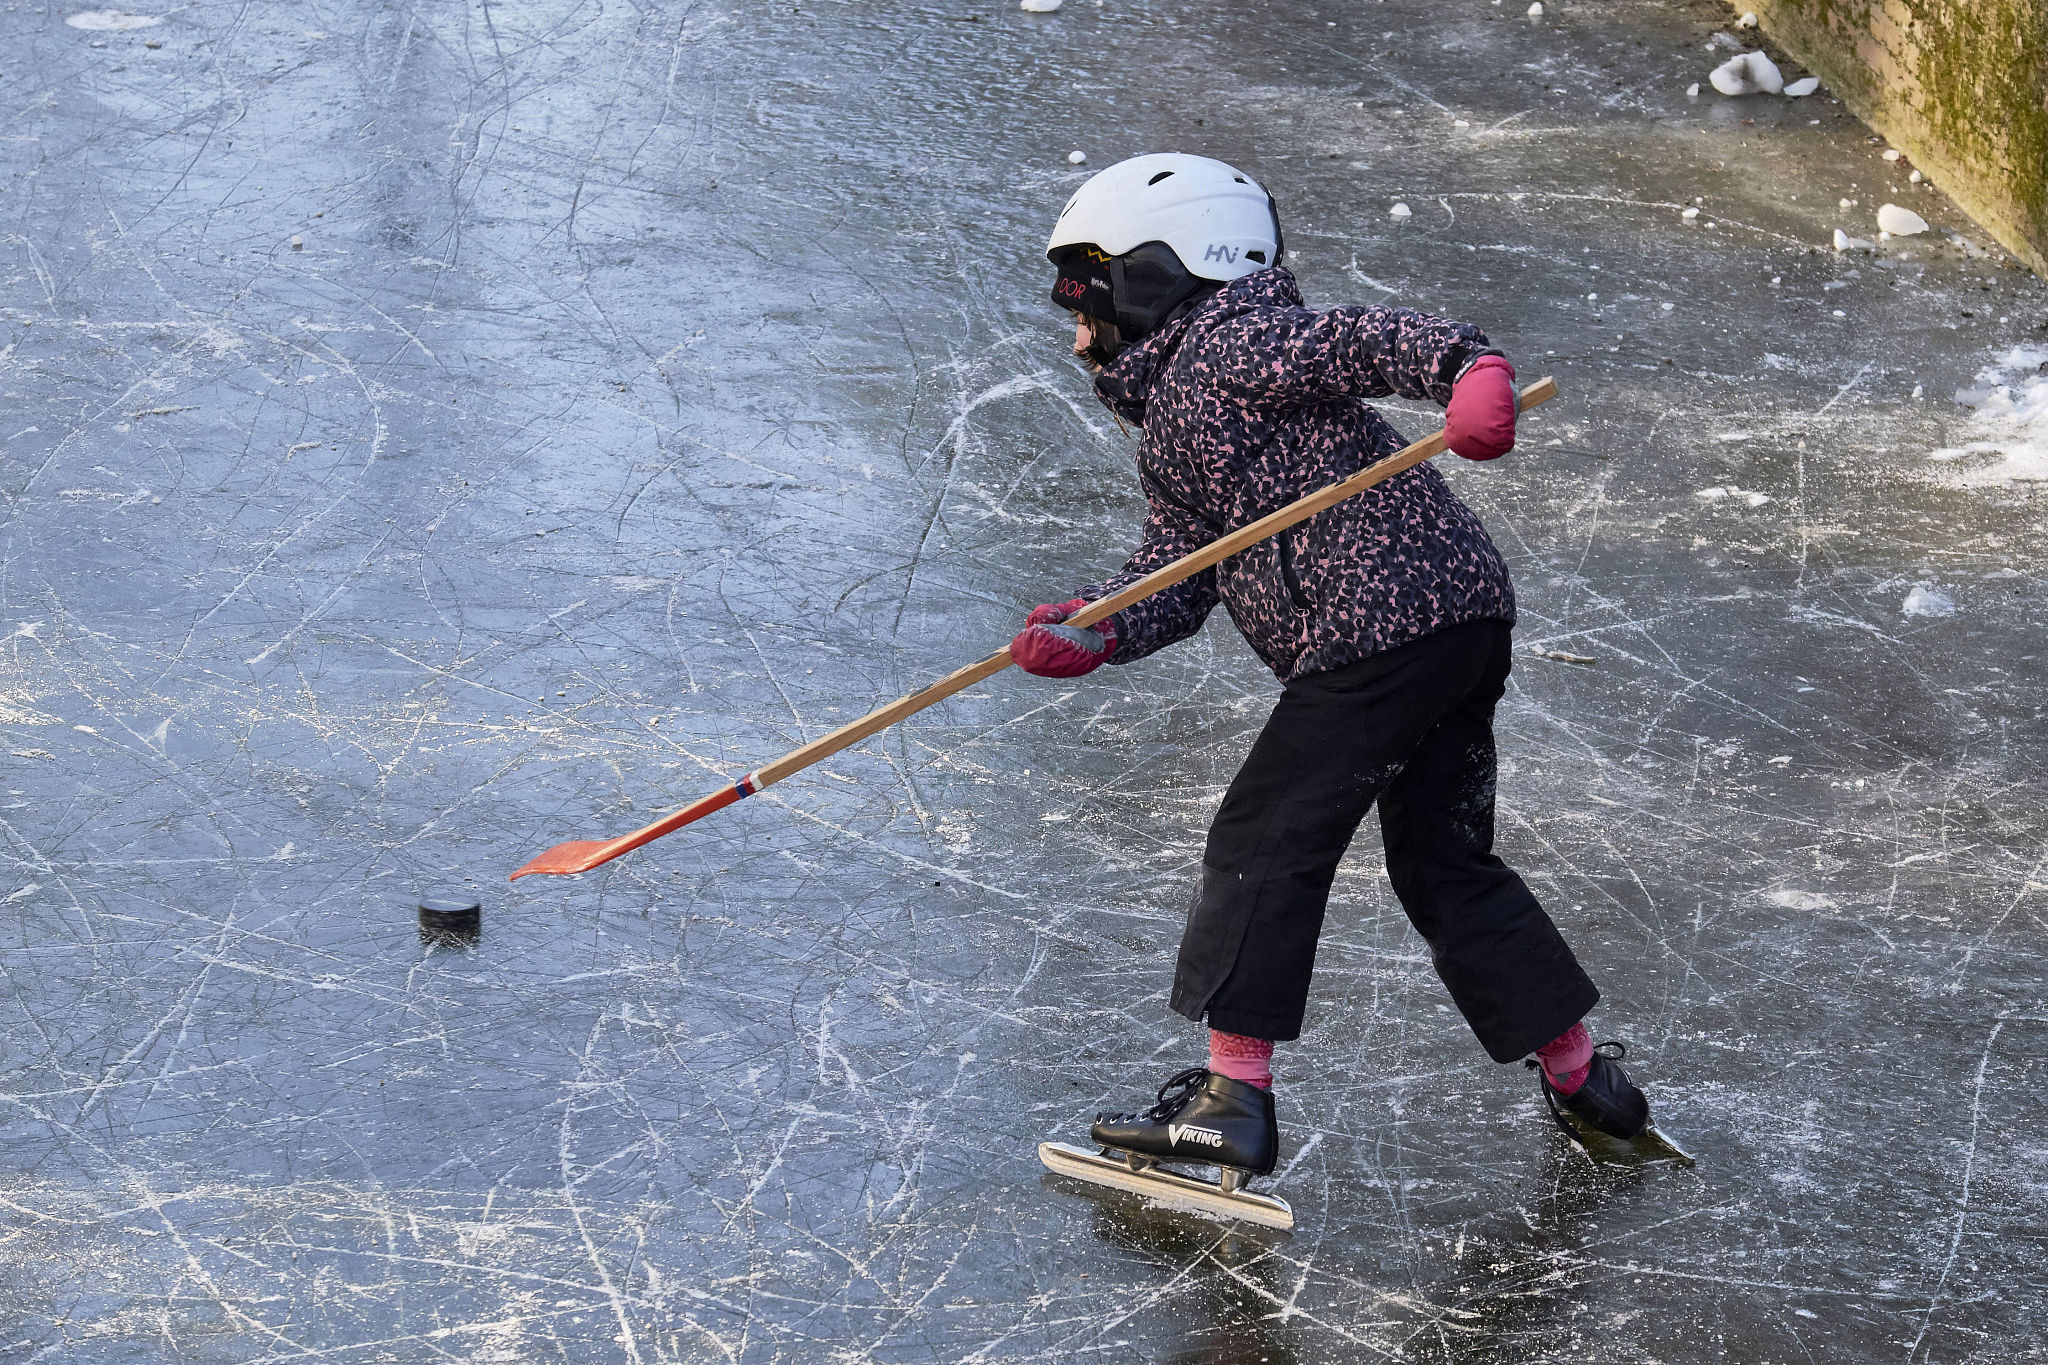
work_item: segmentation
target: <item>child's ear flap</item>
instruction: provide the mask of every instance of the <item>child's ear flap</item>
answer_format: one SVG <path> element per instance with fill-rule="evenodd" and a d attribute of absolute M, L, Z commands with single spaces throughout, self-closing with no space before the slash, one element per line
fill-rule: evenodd
<path fill-rule="evenodd" d="M 1118 325 L 1127 339 L 1136 341 L 1160 327 L 1178 306 L 1192 296 L 1205 282 L 1188 272 L 1176 254 L 1162 242 L 1147 243 L 1112 261 L 1110 267 L 1116 301 Z"/>

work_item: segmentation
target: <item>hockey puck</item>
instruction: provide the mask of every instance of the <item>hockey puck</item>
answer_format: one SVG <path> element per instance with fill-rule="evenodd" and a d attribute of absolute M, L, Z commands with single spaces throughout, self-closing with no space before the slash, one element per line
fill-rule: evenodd
<path fill-rule="evenodd" d="M 424 931 L 444 934 L 473 936 L 480 931 L 480 901 L 472 896 L 428 897 L 418 903 L 419 926 Z"/>

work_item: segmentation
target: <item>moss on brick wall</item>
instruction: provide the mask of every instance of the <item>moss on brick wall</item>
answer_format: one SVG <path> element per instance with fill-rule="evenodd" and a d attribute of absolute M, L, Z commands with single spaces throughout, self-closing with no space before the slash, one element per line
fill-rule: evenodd
<path fill-rule="evenodd" d="M 2048 274 L 2048 0 L 1738 0 L 1736 10 L 1755 9 L 1769 37 L 1824 79 L 1829 87 L 2003 243 L 2040 273 Z"/>

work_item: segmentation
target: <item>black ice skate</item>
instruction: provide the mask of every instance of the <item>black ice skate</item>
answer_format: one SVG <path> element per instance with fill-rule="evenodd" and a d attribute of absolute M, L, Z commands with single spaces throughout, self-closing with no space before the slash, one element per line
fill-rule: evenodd
<path fill-rule="evenodd" d="M 1647 1099 L 1618 1063 L 1626 1054 L 1626 1044 L 1610 1040 L 1595 1047 L 1585 1082 L 1569 1096 L 1557 1092 L 1534 1059 L 1526 1064 L 1537 1068 L 1546 1104 L 1561 1129 L 1591 1155 L 1639 1161 L 1672 1161 L 1691 1166 L 1695 1160 L 1652 1123 Z"/>
<path fill-rule="evenodd" d="M 1272 1093 L 1199 1067 L 1180 1072 L 1159 1088 L 1157 1104 L 1138 1114 L 1100 1114 L 1090 1131 L 1099 1153 L 1062 1143 L 1042 1143 L 1038 1153 L 1049 1170 L 1084 1181 L 1129 1191 L 1166 1206 L 1283 1229 L 1293 1227 L 1292 1210 L 1284 1200 L 1245 1189 L 1249 1176 L 1270 1174 L 1277 1159 L 1278 1141 Z M 1162 1162 L 1214 1165 L 1220 1178 L 1213 1182 L 1163 1167 Z"/>

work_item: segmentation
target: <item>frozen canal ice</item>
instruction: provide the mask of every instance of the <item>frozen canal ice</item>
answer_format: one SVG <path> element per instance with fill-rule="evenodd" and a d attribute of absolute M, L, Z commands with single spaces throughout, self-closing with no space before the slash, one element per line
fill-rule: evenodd
<path fill-rule="evenodd" d="M 0 8 L 0 263 L 0 751 L 0 1361 L 1721 1361 L 2040 1359 L 2044 1311 L 2045 864 L 2042 487 L 1988 477 L 1970 412 L 1935 400 L 2042 334 L 2043 287 L 1981 253 L 1987 239 L 1828 99 L 1687 100 L 1725 7 L 1635 0 L 1549 5 L 1315 4 L 1228 26 L 1155 0 L 1023 12 L 1011 1 L 655 5 L 194 2 L 139 28 L 70 26 L 61 7 Z M 1593 1168 L 1555 1133 L 1523 1071 L 1489 1064 L 1446 1002 L 1363 837 L 1338 886 L 1306 1037 L 1278 1053 L 1291 1238 L 1172 1218 L 1045 1177 L 1033 1152 L 1200 1054 L 1163 995 L 1207 817 L 1277 690 L 1225 623 L 1146 663 L 1063 684 L 1010 675 L 580 882 L 502 877 L 555 840 L 620 833 L 1002 643 L 1022 613 L 1117 563 L 1140 520 L 1127 443 L 1070 363 L 1039 243 L 1070 190 L 1096 165 L 1166 147 L 1230 158 L 1276 188 L 1311 301 L 1397 301 L 1479 321 L 1522 367 L 1563 384 L 1505 462 L 1447 469 L 1512 560 L 1525 651 L 1502 717 L 1502 837 L 1606 991 L 1595 1036 L 1618 1036 L 1698 1170 Z M 1839 199 L 1909 204 L 1938 231 L 1838 257 Z M 483 896 L 479 943 L 422 943 L 420 896 Z M 1952 615 L 1902 613 L 1917 583 L 1937 585 Z"/>

